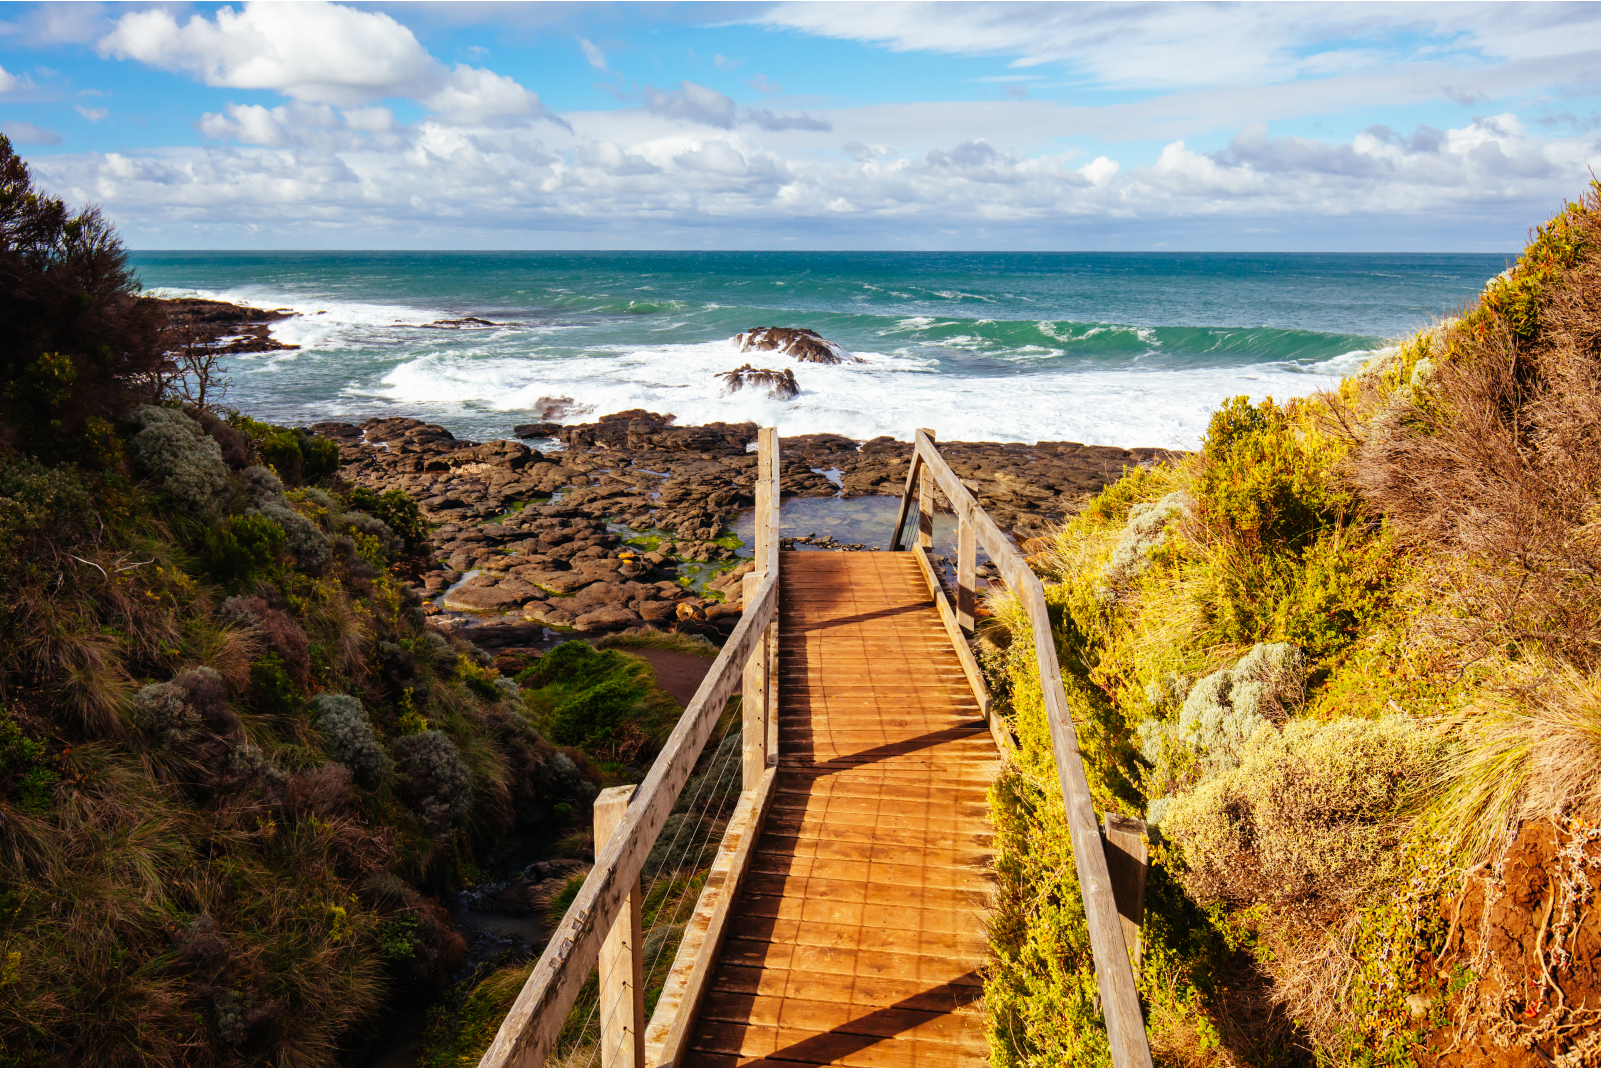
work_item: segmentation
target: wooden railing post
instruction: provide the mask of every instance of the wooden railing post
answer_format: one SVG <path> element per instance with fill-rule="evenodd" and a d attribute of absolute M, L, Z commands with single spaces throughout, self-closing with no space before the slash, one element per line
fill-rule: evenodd
<path fill-rule="evenodd" d="M 644 1035 L 645 1031 L 641 886 L 637 877 L 623 909 L 605 937 L 599 955 L 599 1000 L 601 1068 L 644 1068 Z M 622 821 L 636 786 L 628 785 L 604 789 L 594 801 L 594 846 L 597 856 Z"/>
<path fill-rule="evenodd" d="M 1142 932 L 1147 861 L 1146 824 L 1142 821 L 1109 812 L 1103 817 L 1103 835 L 1108 871 L 1126 943 L 1134 969 L 1138 972 L 1142 961 Z"/>
<path fill-rule="evenodd" d="M 925 465 L 922 470 L 919 482 L 919 527 L 918 544 L 927 552 L 932 550 L 933 544 L 934 498 L 934 473 Z M 934 431 L 924 428 L 921 432 L 928 437 L 930 442 L 934 442 Z"/>
<path fill-rule="evenodd" d="M 770 748 L 769 739 L 776 702 L 773 685 L 776 681 L 777 624 L 775 619 L 758 640 L 744 666 L 742 685 L 743 726 L 743 789 L 755 789 L 767 766 Z M 761 583 L 777 570 L 780 527 L 779 447 L 776 427 L 759 428 L 757 471 L 754 488 L 754 521 L 755 555 L 753 571 L 743 578 L 742 590 L 744 603 L 750 603 Z"/>
<path fill-rule="evenodd" d="M 973 525 L 966 516 L 958 514 L 958 543 L 956 573 L 956 613 L 959 627 L 970 638 L 974 631 L 976 612 L 976 533 Z"/>
<path fill-rule="evenodd" d="M 742 789 L 749 790 L 755 788 L 767 766 L 769 712 L 768 679 L 770 633 L 765 631 L 752 650 L 744 666 L 742 685 L 743 732 Z M 751 573 L 743 577 L 744 604 L 752 603 L 756 592 L 765 578 L 765 574 Z"/>

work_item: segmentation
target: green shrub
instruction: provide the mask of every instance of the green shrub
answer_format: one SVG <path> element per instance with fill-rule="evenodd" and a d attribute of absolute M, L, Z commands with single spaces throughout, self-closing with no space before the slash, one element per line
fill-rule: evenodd
<path fill-rule="evenodd" d="M 275 523 L 283 533 L 283 545 L 295 558 L 303 570 L 313 574 L 319 573 L 330 557 L 329 540 L 316 525 L 281 500 L 268 501 L 252 512 Z"/>
<path fill-rule="evenodd" d="M 1353 508 L 1354 498 L 1331 477 L 1333 465 L 1343 456 L 1343 447 L 1294 423 L 1291 408 L 1277 406 L 1270 398 L 1253 407 L 1246 396 L 1237 396 L 1226 402 L 1212 417 L 1204 447 L 1205 462 L 1196 481 L 1197 496 L 1202 500 L 1212 521 L 1251 545 L 1265 545 L 1299 549 Z"/>
<path fill-rule="evenodd" d="M 380 495 L 365 487 L 357 486 L 349 496 L 349 505 L 379 519 L 395 534 L 403 540 L 407 553 L 414 555 L 426 553 L 430 548 L 428 524 L 422 518 L 416 501 L 402 490 L 390 490 Z"/>
<path fill-rule="evenodd" d="M 435 729 L 395 739 L 392 748 L 397 766 L 406 779 L 406 792 L 419 816 L 442 837 L 466 822 L 472 811 L 473 803 L 471 776 L 454 743 L 448 736 Z"/>
<path fill-rule="evenodd" d="M 28 736 L 7 711 L 0 707 L 0 795 L 24 811 L 38 812 L 50 807 L 50 787 L 59 779 L 57 773 L 45 765 L 48 754 L 47 745 L 42 741 Z"/>
<path fill-rule="evenodd" d="M 218 445 L 196 422 L 179 410 L 145 405 L 134 410 L 133 418 L 143 428 L 129 440 L 128 451 L 137 469 L 151 480 L 153 485 L 191 515 L 202 517 L 213 515 L 229 487 L 228 472 Z"/>
<path fill-rule="evenodd" d="M 1280 731 L 1264 723 L 1244 745 L 1238 766 L 1175 798 L 1162 821 L 1163 834 L 1181 845 L 1187 869 L 1183 882 L 1190 893 L 1202 901 L 1277 902 L 1313 896 L 1347 900 L 1391 875 L 1398 859 L 1399 821 L 1429 788 L 1442 747 L 1440 737 L 1407 717 L 1393 716 L 1379 720 L 1291 721 Z"/>
<path fill-rule="evenodd" d="M 200 554 L 207 574 L 229 588 L 244 589 L 270 574 L 276 567 L 286 548 L 287 539 L 283 528 L 261 513 L 230 517 L 206 532 Z"/>
<path fill-rule="evenodd" d="M 300 696 L 282 659 L 275 653 L 269 653 L 252 662 L 250 670 L 253 698 L 258 709 L 267 714 L 285 716 L 294 712 L 300 706 Z"/>
<path fill-rule="evenodd" d="M 323 693 L 312 699 L 311 706 L 315 715 L 315 723 L 338 760 L 350 770 L 355 781 L 366 787 L 376 786 L 391 770 L 393 764 L 374 735 L 371 725 L 359 699 L 350 695 Z"/>

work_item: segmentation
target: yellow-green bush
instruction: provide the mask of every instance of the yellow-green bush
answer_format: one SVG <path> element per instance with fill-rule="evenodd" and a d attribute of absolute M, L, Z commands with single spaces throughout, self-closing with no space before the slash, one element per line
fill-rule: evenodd
<path fill-rule="evenodd" d="M 1521 823 L 1566 805 L 1601 810 L 1601 685 L 1601 513 L 1594 496 L 1601 477 L 1601 373 L 1593 340 L 1601 334 L 1601 183 L 1533 234 L 1525 255 L 1469 308 L 1384 352 L 1329 394 L 1283 404 L 1235 398 L 1214 414 L 1201 453 L 1124 475 L 1061 527 L 1032 562 L 1043 579 L 1066 692 L 1096 807 L 1159 820 L 1139 977 L 1153 1046 L 1160 1063 L 1413 1065 L 1450 992 L 1476 981 L 1459 961 L 1448 985 L 1435 973 L 1462 867 L 1497 857 Z M 1105 1057 L 1083 924 L 1026 621 L 1009 595 L 997 593 L 982 659 L 1020 745 L 1017 761 L 992 791 L 1000 891 L 986 994 L 996 1064 L 1100 1063 Z M 1293 650 L 1305 688 L 1265 714 L 1255 692 L 1233 693 L 1263 649 Z"/>

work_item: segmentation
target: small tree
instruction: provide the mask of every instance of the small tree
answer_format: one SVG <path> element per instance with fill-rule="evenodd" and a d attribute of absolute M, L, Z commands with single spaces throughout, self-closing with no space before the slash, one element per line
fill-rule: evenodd
<path fill-rule="evenodd" d="M 48 457 L 79 451 L 86 433 L 90 441 L 106 432 L 105 421 L 152 397 L 164 359 L 166 315 L 157 303 L 140 299 L 140 288 L 118 235 L 94 206 L 70 214 L 64 202 L 36 190 L 26 163 L 16 155 L 9 139 L 0 134 L 0 346 L 0 443 Z"/>

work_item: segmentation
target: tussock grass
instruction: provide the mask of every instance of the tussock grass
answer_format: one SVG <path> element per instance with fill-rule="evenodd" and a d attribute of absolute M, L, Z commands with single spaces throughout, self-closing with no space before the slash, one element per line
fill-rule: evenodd
<path fill-rule="evenodd" d="M 1442 778 L 1443 791 L 1428 819 L 1428 828 L 1468 866 L 1497 858 L 1512 844 L 1522 823 L 1571 812 L 1593 818 L 1601 811 L 1601 677 L 1566 665 L 1544 673 L 1519 690 L 1486 693 L 1457 724 L 1467 740 L 1446 766 Z"/>

